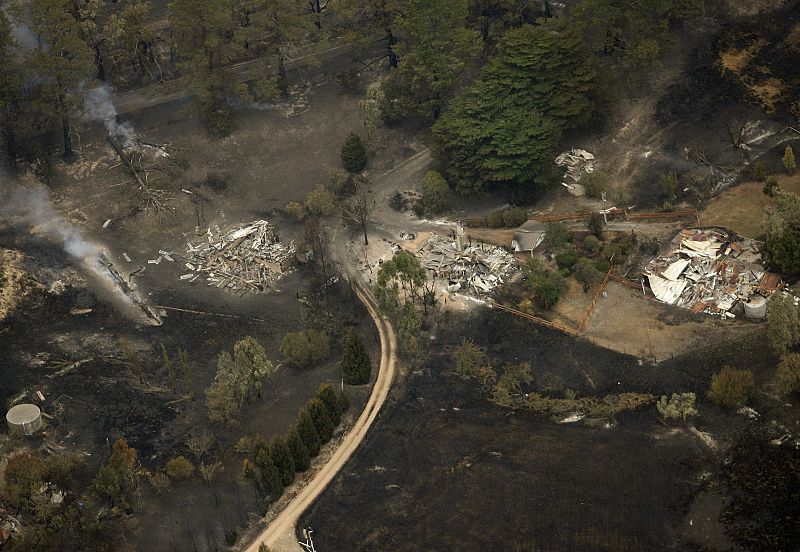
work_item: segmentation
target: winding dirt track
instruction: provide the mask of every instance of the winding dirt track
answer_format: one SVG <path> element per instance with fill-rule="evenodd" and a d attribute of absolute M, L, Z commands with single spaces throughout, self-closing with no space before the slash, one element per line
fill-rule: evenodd
<path fill-rule="evenodd" d="M 295 527 L 299 517 L 326 488 L 363 440 L 386 399 L 395 375 L 397 346 L 395 332 L 388 319 L 378 314 L 374 297 L 359 283 L 353 283 L 357 294 L 371 315 L 379 331 L 381 346 L 381 359 L 378 375 L 371 394 L 361 414 L 329 460 L 313 478 L 275 519 L 269 525 L 244 552 L 257 552 L 260 544 L 265 544 L 274 552 L 293 552 L 302 551 L 295 536 Z"/>

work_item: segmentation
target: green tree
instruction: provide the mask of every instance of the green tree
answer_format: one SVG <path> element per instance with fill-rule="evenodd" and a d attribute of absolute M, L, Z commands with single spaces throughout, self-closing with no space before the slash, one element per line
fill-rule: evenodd
<path fill-rule="evenodd" d="M 603 193 L 608 192 L 611 186 L 611 179 L 609 175 L 601 171 L 594 170 L 594 172 L 581 175 L 580 184 L 584 188 L 586 197 L 600 199 L 603 195 Z"/>
<path fill-rule="evenodd" d="M 399 342 L 399 349 L 401 354 L 408 358 L 412 357 L 418 353 L 420 348 L 419 340 L 419 336 L 422 325 L 422 317 L 412 301 L 406 300 L 401 308 L 397 322 L 397 326 Z"/>
<path fill-rule="evenodd" d="M 559 274 L 542 266 L 539 262 L 533 259 L 529 259 L 523 267 L 523 271 L 528 279 L 528 286 L 533 294 L 536 301 L 542 308 L 549 309 L 556 304 L 561 295 L 567 288 L 567 281 Z"/>
<path fill-rule="evenodd" d="M 400 301 L 408 299 L 415 301 L 423 302 L 424 284 L 427 278 L 425 269 L 421 265 L 417 257 L 406 251 L 399 251 L 388 261 L 382 263 L 377 276 L 374 291 L 379 304 L 380 310 L 386 313 L 395 313 L 400 307 Z"/>
<path fill-rule="evenodd" d="M 9 168 L 15 172 L 20 128 L 19 118 L 22 107 L 23 93 L 22 71 L 15 61 L 15 57 L 12 50 L 16 47 L 10 23 L 4 11 L 0 10 L 0 140 L 5 150 Z"/>
<path fill-rule="evenodd" d="M 533 381 L 530 364 L 526 362 L 517 364 L 507 363 L 504 368 L 503 372 L 492 390 L 491 399 L 496 405 L 507 407 L 512 406 L 515 400 L 515 397 L 521 395 L 524 386 L 530 386 Z"/>
<path fill-rule="evenodd" d="M 769 299 L 767 303 L 767 336 L 773 348 L 778 354 L 783 355 L 793 347 L 800 343 L 800 314 L 792 296 L 784 293 L 774 293 Z"/>
<path fill-rule="evenodd" d="M 226 0 L 171 0 L 168 8 L 169 18 L 174 43 L 173 47 L 178 59 L 178 66 L 187 82 L 196 92 L 201 115 L 206 128 L 215 136 L 224 136 L 230 133 L 232 126 L 232 113 L 226 98 L 235 83 L 222 69 L 240 53 L 239 44 L 234 40 L 236 23 L 230 2 Z"/>
<path fill-rule="evenodd" d="M 712 375 L 711 385 L 708 395 L 713 401 L 722 406 L 732 408 L 738 407 L 745 404 L 755 388 L 755 380 L 751 371 L 747 370 L 738 370 L 725 365 L 719 373 Z"/>
<path fill-rule="evenodd" d="M 47 478 L 48 474 L 47 466 L 39 454 L 23 451 L 9 457 L 3 474 L 5 486 L 5 497 L 13 507 L 30 509 L 34 507 L 33 497 L 38 494 L 38 490 Z"/>
<path fill-rule="evenodd" d="M 790 174 L 794 173 L 797 167 L 794 153 L 791 145 L 787 145 L 785 149 L 784 154 L 782 161 L 785 168 Z"/>
<path fill-rule="evenodd" d="M 448 205 L 448 199 L 449 189 L 447 183 L 440 173 L 433 171 L 428 171 L 420 185 L 421 198 L 414 204 L 414 210 L 419 214 L 428 216 L 438 214 L 444 211 Z"/>
<path fill-rule="evenodd" d="M 544 238 L 542 244 L 545 252 L 552 254 L 561 249 L 567 244 L 572 242 L 572 235 L 564 224 L 559 222 L 551 222 L 547 224 Z"/>
<path fill-rule="evenodd" d="M 664 199 L 670 201 L 676 197 L 678 183 L 677 174 L 673 171 L 669 171 L 661 176 L 659 179 L 659 188 Z"/>
<path fill-rule="evenodd" d="M 664 394 L 657 403 L 657 409 L 660 415 L 665 419 L 672 419 L 685 421 L 689 416 L 696 416 L 698 412 L 695 407 L 696 397 L 694 393 L 688 392 L 679 394 L 675 393 L 669 398 Z"/>
<path fill-rule="evenodd" d="M 520 26 L 526 22 L 534 20 L 539 14 L 537 10 L 539 6 L 531 2 L 516 0 L 468 0 L 468 27 L 475 29 L 479 32 L 482 39 L 484 54 L 490 53 L 498 40 L 507 29 Z"/>
<path fill-rule="evenodd" d="M 324 185 L 320 185 L 307 194 L 305 205 L 306 210 L 313 215 L 322 216 L 326 216 L 331 214 L 335 211 L 336 207 L 332 194 L 326 189 Z M 298 220 L 302 218 L 301 216 Z"/>
<path fill-rule="evenodd" d="M 238 48 L 253 55 L 273 54 L 276 60 L 275 73 L 255 81 L 253 88 L 258 100 L 273 101 L 287 94 L 287 77 L 286 64 L 301 51 L 307 49 L 312 40 L 319 34 L 313 10 L 305 9 L 308 4 L 315 4 L 314 0 L 307 3 L 302 3 L 291 0 L 236 0 L 230 4 L 229 9 L 237 23 L 232 38 Z"/>
<path fill-rule="evenodd" d="M 124 5 L 121 10 L 109 14 L 103 32 L 108 41 L 110 55 L 114 65 L 129 65 L 139 76 L 140 81 L 147 75 L 153 83 L 163 79 L 163 74 L 155 52 L 157 33 L 150 16 L 150 2 L 139 0 L 132 0 Z"/>
<path fill-rule="evenodd" d="M 178 456 L 167 461 L 165 465 L 165 471 L 170 478 L 174 480 L 184 480 L 188 479 L 193 475 L 195 468 L 191 461 L 183 456 Z"/>
<path fill-rule="evenodd" d="M 330 384 L 324 384 L 317 390 L 317 397 L 324 403 L 329 414 L 335 426 L 340 425 L 343 410 L 339 397 L 336 392 Z"/>
<path fill-rule="evenodd" d="M 577 256 L 575 250 L 571 247 L 567 247 L 556 253 L 555 258 L 556 264 L 559 269 L 565 270 L 569 273 L 577 261 Z"/>
<path fill-rule="evenodd" d="M 296 471 L 303 471 L 309 468 L 310 462 L 310 454 L 297 426 L 295 426 L 287 433 L 286 441 L 292 456 L 293 464 Z"/>
<path fill-rule="evenodd" d="M 348 171 L 352 173 L 360 173 L 366 166 L 367 162 L 366 151 L 359 135 L 355 133 L 350 133 L 343 144 L 341 150 L 340 155 L 343 167 Z"/>
<path fill-rule="evenodd" d="M 433 128 L 434 149 L 437 157 L 447 168 L 448 181 L 464 194 L 482 191 L 486 185 L 510 187 L 529 192 L 541 189 L 546 183 L 554 151 L 563 130 L 587 123 L 596 107 L 593 95 L 598 75 L 589 56 L 582 48 L 580 37 L 562 24 L 547 21 L 541 26 L 526 26 L 508 31 L 500 42 L 497 55 L 485 65 L 477 82 L 464 93 L 452 101 L 448 110 Z"/>
<path fill-rule="evenodd" d="M 57 0 L 32 0 L 29 4 L 30 29 L 39 39 L 38 45 L 27 51 L 25 64 L 28 80 L 35 84 L 30 98 L 38 112 L 48 121 L 57 121 L 62 128 L 64 159 L 74 160 L 71 120 L 83 107 L 83 90 L 91 81 L 93 54 L 81 37 L 80 24 L 70 12 L 68 3 Z"/>
<path fill-rule="evenodd" d="M 387 46 L 385 56 L 389 61 L 390 67 L 396 68 L 398 64 L 397 56 L 392 49 L 397 42 L 394 31 L 397 18 L 408 10 L 408 0 L 340 0 L 336 5 L 336 11 L 340 16 L 340 20 L 342 24 L 341 34 L 345 37 L 346 42 L 352 44 L 355 50 L 362 50 L 370 46 L 377 36 L 383 36 Z"/>
<path fill-rule="evenodd" d="M 310 414 L 307 409 L 304 408 L 298 415 L 297 422 L 297 429 L 309 453 L 310 457 L 315 457 L 319 452 L 321 444 L 321 440 Z"/>
<path fill-rule="evenodd" d="M 320 362 L 328 358 L 330 351 L 329 339 L 326 333 L 315 330 L 308 329 L 297 332 L 291 332 L 285 335 L 281 343 L 280 351 L 282 356 L 287 363 L 291 365 L 301 367 Z"/>
<path fill-rule="evenodd" d="M 603 217 L 600 213 L 593 213 L 595 212 L 589 214 L 586 223 L 587 228 L 591 234 L 598 238 L 598 240 L 602 239 L 603 235 L 603 231 L 605 226 L 605 221 Z"/>
<path fill-rule="evenodd" d="M 335 426 L 325 405 L 320 399 L 314 398 L 305 406 L 310 415 L 322 443 L 326 443 L 332 438 Z"/>
<path fill-rule="evenodd" d="M 136 475 L 137 455 L 136 450 L 128 446 L 125 440 L 119 438 L 112 447 L 109 457 L 99 470 L 94 482 L 94 490 L 100 498 L 110 501 L 112 505 L 117 507 L 124 511 L 131 511 L 136 505 L 138 501 L 138 481 Z"/>
<path fill-rule="evenodd" d="M 572 270 L 572 274 L 576 281 L 582 285 L 584 292 L 586 292 L 595 284 L 599 282 L 603 279 L 603 274 L 597 270 L 596 265 L 593 260 L 583 257 L 578 259 Z"/>
<path fill-rule="evenodd" d="M 404 38 L 402 42 L 393 47 L 399 61 L 397 68 L 390 73 L 383 86 L 385 99 L 381 109 L 386 120 L 395 121 L 410 117 L 417 117 L 437 119 L 448 96 L 468 60 L 474 57 L 478 51 L 477 33 L 464 27 L 467 13 L 466 0 L 452 0 L 445 2 L 434 0 L 408 0 L 409 8 L 398 18 L 399 34 Z"/>
<path fill-rule="evenodd" d="M 344 346 L 344 350 L 340 361 L 340 365 L 345 383 L 352 385 L 359 385 L 369 383 L 372 369 L 371 361 L 364 345 L 357 333 L 351 329 L 345 336 Z"/>
<path fill-rule="evenodd" d="M 453 364 L 453 370 L 458 374 L 465 377 L 471 377 L 477 374 L 478 370 L 485 361 L 485 354 L 471 339 L 463 338 L 461 344 L 455 348 L 451 356 L 451 360 Z"/>
<path fill-rule="evenodd" d="M 794 276 L 800 274 L 800 197 L 793 193 L 778 189 L 774 195 L 775 202 L 774 207 L 768 207 L 765 212 L 764 229 L 766 234 L 764 247 L 768 264 L 785 275 Z"/>
<path fill-rule="evenodd" d="M 263 383 L 270 379 L 275 369 L 273 363 L 267 359 L 264 349 L 254 338 L 248 336 L 234 344 L 234 355 L 232 356 L 226 351 L 220 354 L 216 373 L 213 381 L 206 391 L 206 403 L 209 419 L 213 422 L 229 424 L 233 422 L 240 411 L 245 400 L 254 394 L 260 397 Z"/>
<path fill-rule="evenodd" d="M 292 483 L 294 478 L 295 468 L 291 450 L 284 439 L 280 437 L 275 437 L 271 442 L 269 448 L 270 457 L 273 463 L 278 470 L 281 477 L 283 486 L 287 486 Z"/>
<path fill-rule="evenodd" d="M 796 353 L 788 353 L 782 357 L 777 369 L 777 382 L 781 394 L 788 395 L 796 393 L 800 393 L 800 354 Z"/>
<path fill-rule="evenodd" d="M 254 462 L 259 469 L 260 483 L 264 493 L 270 501 L 275 501 L 280 497 L 283 491 L 283 479 L 280 471 L 273 461 L 267 446 L 261 446 L 255 451 Z"/>

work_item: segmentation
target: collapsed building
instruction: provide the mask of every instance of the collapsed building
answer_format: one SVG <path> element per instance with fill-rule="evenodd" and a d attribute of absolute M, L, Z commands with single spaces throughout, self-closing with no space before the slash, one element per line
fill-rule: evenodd
<path fill-rule="evenodd" d="M 670 250 L 665 254 L 650 261 L 643 272 L 643 288 L 645 281 L 658 301 L 689 309 L 696 313 L 714 314 L 727 319 L 737 316 L 733 311 L 739 309 L 750 317 L 763 317 L 766 311 L 765 298 L 782 286 L 780 276 L 765 270 L 754 242 L 748 239 L 736 239 L 736 236 L 722 229 L 684 229 L 672 240 Z"/>
<path fill-rule="evenodd" d="M 187 243 L 187 258 L 185 265 L 189 272 L 180 276 L 181 280 L 195 281 L 202 276 L 209 285 L 239 294 L 262 293 L 269 290 L 290 268 L 295 255 L 295 246 L 293 241 L 286 245 L 280 241 L 274 227 L 264 220 L 258 220 L 251 223 L 242 225 L 223 231 L 216 225 L 206 230 L 205 238 L 195 243 Z"/>
<path fill-rule="evenodd" d="M 439 280 L 448 292 L 453 293 L 459 292 L 466 293 L 480 297 L 490 293 L 500 286 L 513 270 L 516 262 L 515 257 L 499 247 L 479 242 L 464 243 L 461 233 L 455 233 L 452 239 L 432 233 L 417 247 L 415 252 L 423 268 L 430 272 L 435 280 Z"/>
<path fill-rule="evenodd" d="M 568 189 L 573 195 L 580 196 L 584 195 L 584 188 L 580 184 L 576 184 L 581 178 L 584 173 L 590 173 L 594 172 L 595 156 L 586 150 L 576 148 L 558 155 L 554 161 L 555 165 L 566 168 L 563 178 L 562 185 Z"/>

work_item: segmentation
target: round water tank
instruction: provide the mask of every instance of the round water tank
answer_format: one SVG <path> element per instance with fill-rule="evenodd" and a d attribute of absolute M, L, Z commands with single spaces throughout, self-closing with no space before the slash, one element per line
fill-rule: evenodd
<path fill-rule="evenodd" d="M 766 317 L 767 307 L 767 303 L 765 298 L 758 296 L 754 296 L 744 303 L 745 317 L 753 319 L 758 319 Z"/>
<path fill-rule="evenodd" d="M 30 404 L 20 404 L 10 409 L 6 415 L 7 424 L 11 433 L 21 433 L 25 435 L 32 435 L 42 427 L 41 411 L 36 405 Z"/>

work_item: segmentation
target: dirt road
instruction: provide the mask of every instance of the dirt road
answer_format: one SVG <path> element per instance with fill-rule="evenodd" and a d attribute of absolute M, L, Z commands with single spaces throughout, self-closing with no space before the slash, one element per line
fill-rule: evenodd
<path fill-rule="evenodd" d="M 396 336 L 389 320 L 378 314 L 374 297 L 359 283 L 355 283 L 356 292 L 368 310 L 378 328 L 381 344 L 381 361 L 376 381 L 371 395 L 359 417 L 328 462 L 300 492 L 295 498 L 245 550 L 245 552 L 258 552 L 258 546 L 264 542 L 272 551 L 283 552 L 302 551 L 295 536 L 295 526 L 299 517 L 323 491 L 344 465 L 363 440 L 386 399 L 395 375 L 396 359 Z"/>

